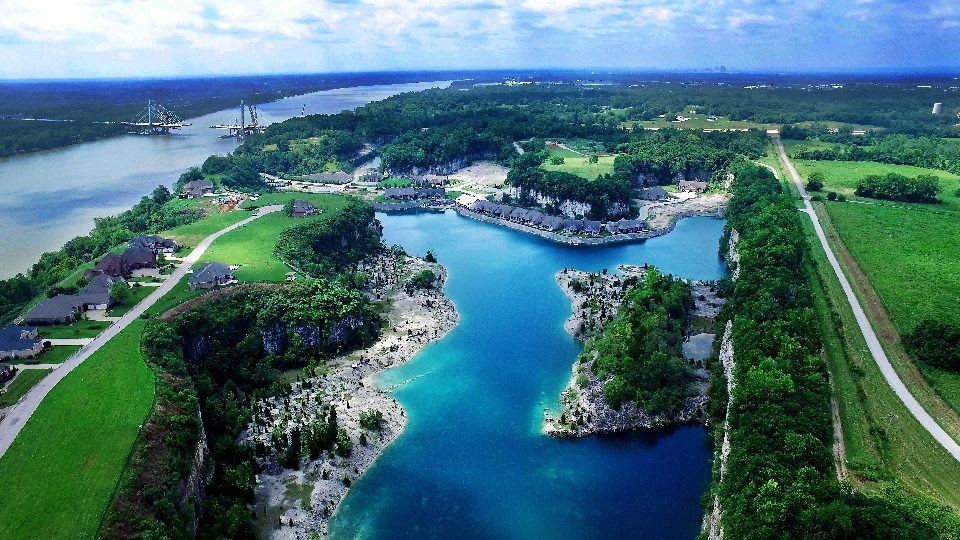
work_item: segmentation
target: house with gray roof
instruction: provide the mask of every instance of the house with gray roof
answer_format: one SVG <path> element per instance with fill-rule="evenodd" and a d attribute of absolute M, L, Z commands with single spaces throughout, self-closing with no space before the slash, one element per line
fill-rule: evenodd
<path fill-rule="evenodd" d="M 41 302 L 29 310 L 23 320 L 29 325 L 43 325 L 68 324 L 76 321 L 81 309 L 82 304 L 78 296 L 60 294 L 53 298 L 48 299 Z"/>
<path fill-rule="evenodd" d="M 694 181 L 680 180 L 678 186 L 679 190 L 683 192 L 703 192 L 707 191 L 708 187 L 707 182 L 698 181 Z"/>
<path fill-rule="evenodd" d="M 572 234 L 579 234 L 583 229 L 583 220 L 578 220 L 564 219 L 563 231 Z"/>
<path fill-rule="evenodd" d="M 11 325 L 0 330 L 0 359 L 11 358 L 29 358 L 41 353 L 43 350 L 42 340 L 38 339 L 38 329 L 35 327 Z"/>
<path fill-rule="evenodd" d="M 406 200 L 415 198 L 417 194 L 414 188 L 406 187 L 408 188 L 388 188 L 384 190 L 384 199 Z"/>
<path fill-rule="evenodd" d="M 8 381 L 14 378 L 17 372 L 17 368 L 8 364 L 0 363 L 0 384 L 6 383 Z"/>
<path fill-rule="evenodd" d="M 144 251 L 148 250 L 157 253 L 162 252 L 167 253 L 171 253 L 175 252 L 178 246 L 174 240 L 153 235 L 140 235 L 130 240 L 128 244 L 130 249 Z"/>
<path fill-rule="evenodd" d="M 613 234 L 622 234 L 639 232 L 646 228 L 646 222 L 643 220 L 631 220 L 623 219 L 619 221 L 607 223 L 607 230 Z"/>
<path fill-rule="evenodd" d="M 419 189 L 415 189 L 415 196 L 418 198 L 430 198 L 441 199 L 446 198 L 446 192 L 444 188 L 421 188 Z"/>
<path fill-rule="evenodd" d="M 302 200 L 295 200 L 292 207 L 290 216 L 299 218 L 311 216 L 317 213 L 318 209 L 315 205 L 308 201 Z"/>
<path fill-rule="evenodd" d="M 94 268 L 84 272 L 83 276 L 88 278 L 100 275 L 105 275 L 123 277 L 129 277 L 131 274 L 131 270 L 122 256 L 115 253 L 109 253 L 95 264 Z"/>
<path fill-rule="evenodd" d="M 206 180 L 195 180 L 184 184 L 181 190 L 181 197 L 194 198 L 213 194 L 214 190 L 214 185 L 212 181 Z"/>
<path fill-rule="evenodd" d="M 133 270 L 145 268 L 153 268 L 156 264 L 156 253 L 150 249 L 128 247 L 121 255 L 121 257 L 129 269 Z"/>
<path fill-rule="evenodd" d="M 657 201 L 669 199 L 670 196 L 662 186 L 654 186 L 648 188 L 640 189 L 638 192 L 639 199 L 649 201 Z"/>
<path fill-rule="evenodd" d="M 105 275 L 101 275 L 93 278 L 89 284 L 79 292 L 78 296 L 82 310 L 105 310 L 109 309 L 118 303 L 110 294 L 112 286 L 117 283 L 126 283 L 122 278 Z"/>
<path fill-rule="evenodd" d="M 565 222 L 564 218 L 560 216 L 546 216 L 540 225 L 547 230 L 552 231 L 560 230 L 564 228 Z"/>
<path fill-rule="evenodd" d="M 232 270 L 225 264 L 217 262 L 203 263 L 200 268 L 194 271 L 188 282 L 190 290 L 207 289 L 233 282 L 235 278 Z"/>
<path fill-rule="evenodd" d="M 584 234 L 599 235 L 601 231 L 602 223 L 599 221 L 584 220 L 582 230 Z"/>

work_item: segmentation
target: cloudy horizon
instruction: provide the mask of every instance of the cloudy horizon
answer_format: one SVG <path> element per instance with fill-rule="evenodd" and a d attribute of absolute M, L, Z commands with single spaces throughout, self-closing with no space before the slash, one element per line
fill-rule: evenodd
<path fill-rule="evenodd" d="M 325 0 L 317 2 L 283 0 L 269 4 L 250 0 L 228 2 L 79 0 L 68 4 L 3 0 L 4 17 L 0 19 L 0 78 L 139 77 L 451 69 L 548 69 L 689 70 L 722 66 L 741 71 L 918 70 L 955 67 L 960 46 L 960 7 L 951 0 L 803 0 L 792 2 L 784 0 L 581 0 Z"/>

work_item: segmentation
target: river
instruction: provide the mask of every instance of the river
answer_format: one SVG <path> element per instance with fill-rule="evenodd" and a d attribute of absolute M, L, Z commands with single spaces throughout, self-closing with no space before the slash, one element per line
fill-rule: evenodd
<path fill-rule="evenodd" d="M 711 439 L 703 426 L 688 426 L 572 441 L 553 440 L 540 434 L 544 408 L 555 409 L 581 347 L 562 328 L 572 309 L 553 277 L 564 268 L 596 271 L 622 264 L 654 264 L 665 272 L 691 279 L 718 279 L 727 272 L 717 248 L 724 222 L 705 218 L 683 219 L 672 233 L 642 243 L 598 248 L 579 248 L 551 243 L 539 238 L 449 213 L 378 215 L 384 226 L 385 241 L 422 256 L 429 248 L 450 271 L 446 291 L 461 314 L 461 323 L 442 340 L 430 345 L 409 363 L 381 374 L 376 382 L 385 388 L 410 380 L 391 392 L 408 412 L 408 427 L 351 489 L 330 525 L 333 539 L 453 538 L 464 539 L 601 539 L 626 538 L 691 539 L 699 533 L 703 511 L 699 500 L 709 483 L 712 452 Z"/>
<path fill-rule="evenodd" d="M 210 125 L 232 121 L 238 116 L 236 108 L 187 120 L 193 125 L 167 136 L 144 136 L 128 135 L 0 160 L 0 280 L 25 271 L 45 252 L 58 250 L 68 239 L 90 232 L 96 217 L 114 215 L 129 208 L 159 185 L 172 186 L 183 171 L 192 166 L 198 166 L 211 154 L 227 154 L 238 145 L 234 139 L 219 139 L 223 131 L 209 129 Z M 400 93 L 450 85 L 449 81 L 344 88 L 297 96 L 261 105 L 260 109 L 271 119 L 278 121 L 300 115 L 305 106 L 306 114 L 335 113 Z"/>

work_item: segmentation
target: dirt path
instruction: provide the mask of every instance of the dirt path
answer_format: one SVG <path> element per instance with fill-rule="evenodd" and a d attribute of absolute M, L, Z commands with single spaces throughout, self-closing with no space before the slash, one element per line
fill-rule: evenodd
<path fill-rule="evenodd" d="M 283 209 L 280 205 L 262 207 L 258 213 L 250 217 L 210 235 L 200 242 L 163 284 L 131 310 L 72 356 L 25 394 L 18 404 L 0 422 L 0 457 L 2 457 L 45 397 L 56 385 L 61 380 L 136 319 L 173 288 L 186 274 L 193 264 L 197 262 L 206 250 L 217 238 L 262 216 Z"/>
<path fill-rule="evenodd" d="M 804 188 L 799 175 L 787 156 L 782 143 L 778 137 L 774 139 L 780 158 L 793 180 L 800 194 L 805 206 L 801 211 L 807 214 L 811 219 L 821 244 L 847 298 L 870 352 L 888 383 L 911 413 L 930 434 L 956 459 L 960 462 L 960 445 L 943 429 L 910 392 L 894 369 L 869 321 L 866 314 L 843 271 L 837 258 L 829 244 L 818 217 L 811 204 L 810 199 Z"/>
<path fill-rule="evenodd" d="M 833 422 L 833 427 L 834 443 L 833 447 L 835 460 L 834 461 L 837 473 L 838 480 L 842 481 L 846 481 L 848 477 L 848 473 L 846 463 L 846 453 L 845 444 L 839 412 L 838 404 L 834 395 L 831 395 L 830 405 Z"/>

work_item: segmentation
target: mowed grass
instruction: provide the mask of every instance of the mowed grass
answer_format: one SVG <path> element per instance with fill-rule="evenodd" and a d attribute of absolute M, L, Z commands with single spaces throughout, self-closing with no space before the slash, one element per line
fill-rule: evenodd
<path fill-rule="evenodd" d="M 931 318 L 960 322 L 960 221 L 958 216 L 895 206 L 842 203 L 827 203 L 826 208 L 841 238 L 868 277 L 901 334 L 911 331 L 922 319 Z"/>
<path fill-rule="evenodd" d="M 589 163 L 589 156 L 584 156 L 562 148 L 557 150 L 548 150 L 551 156 L 559 156 L 564 158 L 564 163 L 559 165 L 552 164 L 549 160 L 540 166 L 545 170 L 560 171 L 571 173 L 589 180 L 595 180 L 600 174 L 613 174 L 615 156 L 600 156 L 598 163 Z"/>
<path fill-rule="evenodd" d="M 937 176 L 940 180 L 942 189 L 940 197 L 944 204 L 940 205 L 923 205 L 882 201 L 882 204 L 893 204 L 933 210 L 941 210 L 960 211 L 960 201 L 955 194 L 960 186 L 960 176 L 943 171 L 902 165 L 894 165 L 871 162 L 849 162 L 827 161 L 791 160 L 805 181 L 813 172 L 820 172 L 826 177 L 824 192 L 831 191 L 844 194 L 849 197 L 855 197 L 855 192 L 858 182 L 868 175 L 884 175 L 890 173 L 895 173 L 910 177 L 914 177 L 924 174 Z M 872 199 L 861 198 L 863 202 L 876 202 Z"/>
<path fill-rule="evenodd" d="M 38 356 L 33 358 L 29 358 L 9 360 L 7 362 L 13 364 L 58 364 L 62 363 L 81 348 L 79 345 L 57 345 L 50 348 L 45 352 Z"/>
<path fill-rule="evenodd" d="M 6 384 L 6 391 L 0 394 L 0 408 L 4 408 L 14 404 L 31 388 L 44 377 L 52 371 L 51 369 L 29 369 L 27 370 L 21 370 L 14 380 Z"/>
<path fill-rule="evenodd" d="M 284 282 L 286 273 L 291 270 L 275 256 L 273 251 L 282 231 L 287 228 L 323 216 L 319 213 L 313 217 L 301 218 L 287 217 L 283 212 L 276 212 L 260 218 L 218 238 L 209 248 L 195 267 L 199 267 L 200 263 L 215 261 L 230 265 L 239 265 L 235 273 L 239 282 Z M 346 204 L 347 199 L 341 196 L 326 194 L 313 194 L 308 197 L 295 196 L 299 199 L 309 200 L 325 213 L 335 212 Z M 280 204 L 294 197 L 289 194 L 270 194 L 269 198 L 265 197 L 256 202 L 263 204 Z"/>
<path fill-rule="evenodd" d="M 95 337 L 108 327 L 110 323 L 105 321 L 96 321 L 84 319 L 68 325 L 59 325 L 43 326 L 39 327 L 39 333 L 43 338 L 50 339 L 62 339 L 91 338 Z"/>
<path fill-rule="evenodd" d="M 251 213 L 243 211 L 232 211 L 232 212 L 212 214 L 196 222 L 158 233 L 161 237 L 173 237 L 181 247 L 192 248 L 209 235 L 245 219 L 251 217 Z M 182 257 L 190 250 L 176 254 Z"/>
<path fill-rule="evenodd" d="M 130 288 L 130 298 L 122 304 L 109 310 L 109 315 L 112 317 L 119 317 L 125 314 L 137 305 L 141 301 L 151 294 L 156 291 L 157 287 L 141 286 L 137 287 L 135 286 Z"/>
<path fill-rule="evenodd" d="M 871 356 L 841 287 L 814 232 L 811 221 L 805 218 L 802 223 L 811 248 L 813 263 L 808 267 L 817 316 L 821 324 L 832 391 L 837 401 L 851 483 L 866 491 L 900 485 L 908 490 L 950 505 L 955 512 L 960 512 L 960 463 L 951 457 L 915 419 L 892 390 Z"/>
<path fill-rule="evenodd" d="M 140 338 L 144 323 L 137 320 L 71 373 L 50 392 L 0 461 L 0 530 L 4 539 L 62 538 L 79 539 L 93 538 L 112 497 L 114 489 L 142 423 L 151 408 L 154 394 L 154 375 L 141 359 Z"/>

